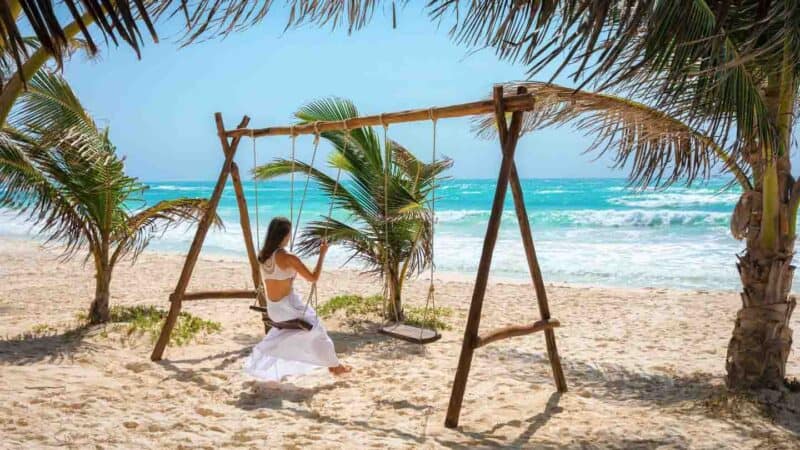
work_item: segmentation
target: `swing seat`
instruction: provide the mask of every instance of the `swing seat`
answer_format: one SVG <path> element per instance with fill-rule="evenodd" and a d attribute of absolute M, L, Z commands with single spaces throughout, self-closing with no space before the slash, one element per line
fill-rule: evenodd
<path fill-rule="evenodd" d="M 282 330 L 300 330 L 309 331 L 314 327 L 309 323 L 299 319 L 295 319 L 287 321 L 277 322 L 267 318 L 263 321 L 271 327 Z M 256 311 L 260 312 L 263 314 L 267 314 L 267 309 L 263 307 L 257 306 L 250 306 L 250 309 Z"/>
<path fill-rule="evenodd" d="M 419 327 L 402 323 L 394 323 L 380 328 L 379 332 L 386 335 L 409 342 L 420 344 L 425 344 L 432 343 L 438 340 L 442 337 L 438 331 L 426 328 Z"/>

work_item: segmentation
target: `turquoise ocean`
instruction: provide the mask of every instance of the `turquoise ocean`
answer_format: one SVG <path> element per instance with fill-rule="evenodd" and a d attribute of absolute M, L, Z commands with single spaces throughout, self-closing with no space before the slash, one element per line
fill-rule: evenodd
<path fill-rule="evenodd" d="M 740 192 L 726 189 L 726 181 L 715 180 L 696 186 L 644 191 L 628 188 L 625 179 L 527 179 L 522 182 L 539 259 L 546 281 L 621 287 L 662 287 L 688 289 L 739 289 L 734 256 L 743 246 L 731 237 L 728 227 L 730 214 Z M 437 193 L 435 256 L 437 270 L 473 276 L 477 267 L 495 188 L 495 180 L 451 179 L 443 182 Z M 525 279 L 527 270 L 512 202 L 509 193 L 492 267 L 496 276 Z M 225 223 L 225 230 L 210 232 L 203 252 L 245 258 L 233 187 L 227 186 L 218 210 Z M 289 216 L 290 184 L 289 180 L 258 183 L 259 228 L 263 234 L 270 219 L 278 215 Z M 178 197 L 208 197 L 213 189 L 214 181 L 191 182 L 151 182 L 145 196 L 147 203 Z M 187 251 L 195 228 L 170 231 L 151 243 L 151 250 L 179 253 Z M 311 182 L 300 225 L 319 218 L 328 211 L 328 199 Z M 28 236 L 30 226 L 7 212 L 0 214 L 0 235 Z M 254 232 L 256 228 L 254 185 L 246 181 L 245 187 Z M 341 267 L 348 255 L 334 246 L 329 254 L 330 267 Z M 295 214 L 299 205 L 304 179 L 300 176 L 295 182 Z M 347 215 L 336 210 L 333 216 L 347 220 Z M 353 262 L 345 268 L 359 269 Z"/>

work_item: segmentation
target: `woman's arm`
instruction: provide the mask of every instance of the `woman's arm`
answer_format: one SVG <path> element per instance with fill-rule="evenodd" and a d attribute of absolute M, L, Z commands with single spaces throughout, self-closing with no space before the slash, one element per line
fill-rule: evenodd
<path fill-rule="evenodd" d="M 319 278 L 321 274 L 325 256 L 326 256 L 328 250 L 328 246 L 327 242 L 323 241 L 320 246 L 320 253 L 315 267 L 313 271 L 309 270 L 303 262 L 296 255 L 284 253 L 279 255 L 283 260 L 281 265 L 285 265 L 291 267 L 296 270 L 299 275 L 309 282 L 316 282 Z"/>

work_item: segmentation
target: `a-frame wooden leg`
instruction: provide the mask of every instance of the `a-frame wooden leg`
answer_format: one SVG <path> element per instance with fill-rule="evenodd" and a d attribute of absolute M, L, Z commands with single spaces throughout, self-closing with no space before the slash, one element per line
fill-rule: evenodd
<path fill-rule="evenodd" d="M 507 127 L 502 101 L 503 93 L 502 86 L 496 86 L 494 90 L 495 111 L 498 129 L 502 130 L 500 137 L 503 155 L 497 182 L 496 189 L 479 264 L 459 361 L 453 385 L 445 422 L 445 426 L 449 428 L 457 427 L 473 354 L 477 341 L 483 302 L 493 253 L 498 234 L 516 146 L 522 122 L 522 112 L 516 112 L 512 114 L 511 124 Z"/>
<path fill-rule="evenodd" d="M 511 165 L 510 182 L 515 208 L 527 261 L 535 290 L 541 319 L 545 321 L 551 319 L 545 286 L 536 254 L 530 225 L 524 201 L 523 192 L 515 163 Z M 548 356 L 551 366 L 556 386 L 559 392 L 565 392 L 567 387 L 556 345 L 554 331 L 551 327 L 544 330 Z"/>
<path fill-rule="evenodd" d="M 180 276 L 174 292 L 170 297 L 171 303 L 169 312 L 151 356 L 151 361 L 158 361 L 162 359 L 163 353 L 182 307 L 182 301 L 204 240 L 216 214 L 217 208 L 231 169 L 232 164 L 239 141 L 238 137 L 234 138 L 229 145 L 224 133 L 224 126 L 220 112 L 215 114 L 215 120 L 220 138 L 223 142 L 223 148 L 225 159 L 206 212 L 199 222 L 197 230 L 187 256 Z M 245 116 L 238 128 L 246 127 L 249 122 L 249 118 Z"/>

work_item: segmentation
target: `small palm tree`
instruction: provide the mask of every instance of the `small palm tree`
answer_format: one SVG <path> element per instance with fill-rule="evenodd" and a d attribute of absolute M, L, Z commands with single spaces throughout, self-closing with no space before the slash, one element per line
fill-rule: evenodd
<path fill-rule="evenodd" d="M 321 239 L 326 238 L 329 242 L 343 245 L 350 251 L 351 257 L 363 262 L 368 272 L 383 277 L 387 283 L 389 303 L 387 314 L 390 319 L 403 320 L 402 297 L 403 282 L 413 273 L 419 273 L 432 263 L 431 228 L 432 213 L 427 204 L 429 195 L 441 173 L 452 165 L 452 160 L 444 158 L 429 164 L 421 162 L 409 151 L 396 142 L 387 140 L 382 147 L 380 136 L 370 128 L 320 133 L 321 137 L 334 145 L 328 161 L 331 167 L 342 171 L 342 179 L 337 188 L 335 179 L 301 161 L 279 159 L 255 169 L 255 176 L 261 180 L 287 174 L 293 171 L 309 174 L 333 200 L 337 210 L 348 211 L 348 223 L 329 217 L 311 222 L 296 243 L 300 254 L 310 254 L 316 251 Z M 334 98 L 314 102 L 300 109 L 295 115 L 304 123 L 319 121 L 338 121 L 358 117 L 358 111 L 350 101 Z"/>
<path fill-rule="evenodd" d="M 136 206 L 143 205 L 142 193 L 148 188 L 136 179 L 125 174 L 123 160 L 119 158 L 109 138 L 108 129 L 98 128 L 62 77 L 41 70 L 31 79 L 27 91 L 23 94 L 11 123 L 0 132 L 0 206 L 14 210 L 34 224 L 39 234 L 46 237 L 46 242 L 64 245 L 64 258 L 70 258 L 86 248 L 95 265 L 96 283 L 95 297 L 88 316 L 92 324 L 109 321 L 110 284 L 114 267 L 125 256 L 137 257 L 146 247 L 155 234 L 185 222 L 198 219 L 206 210 L 207 200 L 185 198 L 163 201 L 146 208 L 135 210 Z"/>

